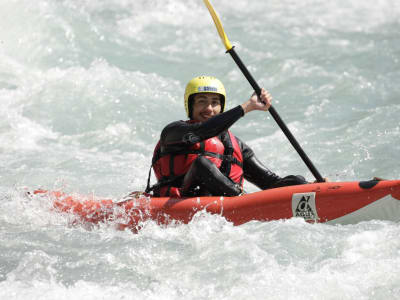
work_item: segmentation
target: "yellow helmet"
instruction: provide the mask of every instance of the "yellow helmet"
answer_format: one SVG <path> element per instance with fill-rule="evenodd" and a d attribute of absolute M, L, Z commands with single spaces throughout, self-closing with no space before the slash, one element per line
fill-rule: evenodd
<path fill-rule="evenodd" d="M 221 114 L 224 110 L 225 106 L 226 91 L 221 81 L 215 77 L 209 76 L 200 76 L 194 78 L 190 80 L 186 87 L 185 91 L 184 100 L 185 108 L 187 115 L 191 120 L 192 116 L 192 100 L 194 95 L 198 93 L 215 93 L 221 95 Z"/>

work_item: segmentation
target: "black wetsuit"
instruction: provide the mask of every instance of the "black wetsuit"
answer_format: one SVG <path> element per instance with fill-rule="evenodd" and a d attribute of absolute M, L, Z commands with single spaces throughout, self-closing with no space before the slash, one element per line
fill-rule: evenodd
<path fill-rule="evenodd" d="M 184 121 L 176 121 L 166 126 L 161 133 L 160 144 L 161 153 L 179 152 L 199 142 L 222 134 L 239 119 L 245 114 L 240 105 L 232 109 L 217 115 L 210 119 L 204 122 L 189 123 Z M 215 164 L 201 156 L 192 165 L 180 184 L 184 195 L 197 195 L 205 194 L 235 196 L 241 192 L 240 188 L 236 185 L 227 177 L 221 173 Z M 259 161 L 250 147 L 236 137 L 243 156 L 243 166 L 244 178 L 258 187 L 263 190 L 283 186 L 303 184 L 307 183 L 303 176 L 295 176 L 291 175 L 283 178 L 272 172 Z M 200 190 L 195 190 L 200 185 Z"/>

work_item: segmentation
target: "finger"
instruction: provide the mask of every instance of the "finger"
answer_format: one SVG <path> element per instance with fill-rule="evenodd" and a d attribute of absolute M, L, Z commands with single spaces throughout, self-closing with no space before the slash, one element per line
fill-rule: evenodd
<path fill-rule="evenodd" d="M 265 92 L 262 96 L 262 101 L 266 104 L 270 104 L 272 100 L 272 97 L 269 92 L 265 91 Z"/>
<path fill-rule="evenodd" d="M 264 96 L 262 92 L 262 90 L 260 94 L 257 98 L 257 102 L 265 104 L 265 101 Z"/>

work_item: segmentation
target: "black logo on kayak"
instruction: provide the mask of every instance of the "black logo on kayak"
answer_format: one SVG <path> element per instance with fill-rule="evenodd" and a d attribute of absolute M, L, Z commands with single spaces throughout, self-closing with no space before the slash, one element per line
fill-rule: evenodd
<path fill-rule="evenodd" d="M 302 217 L 307 220 L 310 219 L 316 219 L 315 214 L 309 202 L 312 196 L 306 195 L 302 197 L 297 206 L 295 212 L 295 217 Z"/>
<path fill-rule="evenodd" d="M 292 199 L 292 207 L 293 217 L 299 217 L 303 218 L 307 221 L 316 221 L 319 219 L 316 208 L 315 197 L 315 192 L 312 192 L 308 193 L 303 193 L 293 194 Z"/>

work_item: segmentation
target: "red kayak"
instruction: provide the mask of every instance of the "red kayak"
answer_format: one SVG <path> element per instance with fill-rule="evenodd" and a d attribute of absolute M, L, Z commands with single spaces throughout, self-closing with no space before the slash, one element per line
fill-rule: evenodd
<path fill-rule="evenodd" d="M 152 220 L 161 225 L 167 225 L 173 222 L 189 223 L 196 213 L 203 210 L 209 213 L 221 215 L 235 225 L 240 225 L 253 220 L 264 221 L 287 219 L 294 217 L 304 218 L 308 222 L 325 222 L 345 224 L 375 219 L 396 221 L 400 220 L 400 180 L 390 180 L 380 181 L 372 180 L 357 182 L 338 182 L 318 183 L 278 188 L 232 197 L 225 197 L 219 196 L 182 198 L 152 197 L 143 193 L 133 193 L 122 201 L 116 202 L 111 199 L 103 199 L 92 196 L 66 195 L 62 192 L 38 190 L 28 193 L 31 198 L 46 197 L 53 201 L 55 210 L 59 212 L 73 214 L 78 222 L 97 224 L 101 222 L 115 222 L 119 229 L 129 228 L 135 231 L 140 228 L 141 223 L 148 220 Z"/>

